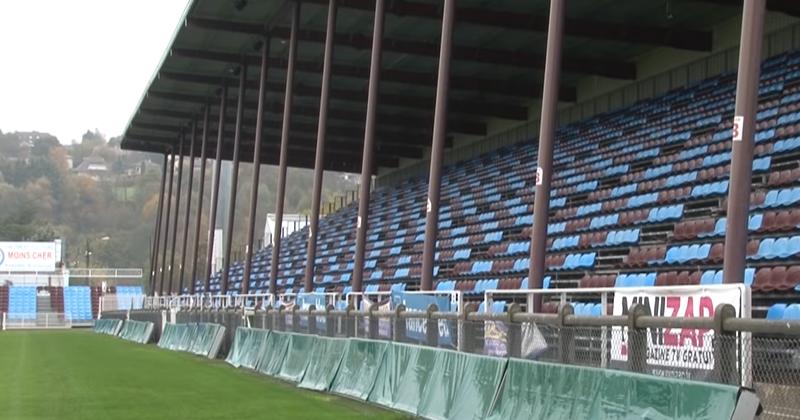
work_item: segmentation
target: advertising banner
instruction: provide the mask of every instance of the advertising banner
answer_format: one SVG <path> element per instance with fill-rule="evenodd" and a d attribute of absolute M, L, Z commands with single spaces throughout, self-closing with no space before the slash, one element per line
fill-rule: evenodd
<path fill-rule="evenodd" d="M 0 242 L 0 272 L 51 272 L 55 270 L 57 261 L 56 244 L 53 242 Z"/>
<path fill-rule="evenodd" d="M 407 311 L 418 311 L 425 312 L 431 304 L 435 304 L 440 312 L 447 312 L 455 310 L 451 305 L 451 300 L 449 296 L 440 296 L 420 294 L 414 294 L 403 292 L 392 292 L 391 298 L 393 307 L 403 303 Z M 406 334 L 407 338 L 421 342 L 425 341 L 427 332 L 427 320 L 420 318 L 406 318 Z M 439 340 L 439 345 L 448 346 L 452 346 L 454 342 L 452 337 L 453 323 L 448 320 L 438 320 Z"/>
<path fill-rule="evenodd" d="M 636 303 L 645 305 L 653 316 L 668 317 L 714 317 L 717 306 L 721 304 L 731 304 L 736 310 L 736 315 L 749 317 L 749 313 L 742 314 L 744 308 L 749 308 L 743 288 L 738 286 L 724 287 L 693 287 L 671 288 L 619 289 L 614 295 L 613 315 L 627 315 L 631 306 Z M 656 375 L 699 379 L 715 368 L 713 339 L 715 331 L 704 329 L 682 328 L 647 329 L 647 366 L 651 373 Z M 612 335 L 611 362 L 626 362 L 628 358 L 628 334 L 627 327 L 612 327 Z"/>

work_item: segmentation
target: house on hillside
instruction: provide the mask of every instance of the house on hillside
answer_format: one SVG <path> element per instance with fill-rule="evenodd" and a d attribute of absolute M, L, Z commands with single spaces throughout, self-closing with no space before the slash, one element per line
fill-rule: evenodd
<path fill-rule="evenodd" d="M 104 158 L 97 156 L 90 156 L 85 158 L 75 170 L 78 174 L 90 177 L 91 178 L 97 180 L 101 177 L 109 173 L 110 169 Z"/>

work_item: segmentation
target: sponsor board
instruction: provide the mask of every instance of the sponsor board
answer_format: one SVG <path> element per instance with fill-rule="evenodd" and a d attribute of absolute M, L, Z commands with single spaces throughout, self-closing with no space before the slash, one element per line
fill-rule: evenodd
<path fill-rule="evenodd" d="M 55 270 L 58 256 L 55 242 L 0 242 L 0 272 L 51 272 Z"/>
<path fill-rule="evenodd" d="M 394 308 L 401 304 L 405 305 L 406 311 L 412 311 L 425 312 L 431 304 L 435 304 L 440 312 L 449 312 L 456 309 L 451 305 L 451 301 L 450 296 L 418 294 L 414 294 L 403 292 L 392 292 L 391 297 L 391 302 Z M 428 323 L 426 319 L 422 318 L 405 318 L 406 336 L 408 339 L 422 343 L 426 340 Z M 454 323 L 449 320 L 438 320 L 437 324 L 440 346 L 453 346 L 454 341 L 452 332 Z"/>
<path fill-rule="evenodd" d="M 749 317 L 749 295 L 743 285 L 724 285 L 707 287 L 645 288 L 617 289 L 614 296 L 613 315 L 627 315 L 631 306 L 638 303 L 647 307 L 653 316 L 680 318 L 713 317 L 719 304 L 730 304 L 735 308 L 737 316 Z M 664 328 L 645 330 L 647 343 L 646 360 L 648 370 L 652 373 L 664 376 L 678 376 L 688 378 L 701 378 L 716 368 L 714 353 L 714 331 L 709 329 L 687 328 Z M 612 327 L 611 363 L 627 363 L 629 352 L 628 327 Z"/>

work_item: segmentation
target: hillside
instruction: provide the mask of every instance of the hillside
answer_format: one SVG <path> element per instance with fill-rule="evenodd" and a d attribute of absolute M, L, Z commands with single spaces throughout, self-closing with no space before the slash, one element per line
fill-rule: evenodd
<path fill-rule="evenodd" d="M 64 146 L 53 136 L 46 133 L 28 132 L 4 133 L 0 130 L 0 241 L 49 240 L 60 238 L 64 240 L 65 260 L 69 267 L 84 267 L 87 242 L 92 251 L 91 267 L 147 267 L 151 239 L 157 206 L 162 156 L 120 150 L 118 138 L 107 140 L 99 133 L 88 131 L 79 142 Z M 303 213 L 309 211 L 313 171 L 290 168 L 287 180 L 286 213 Z M 251 186 L 252 164 L 241 163 L 234 240 L 235 254 L 243 249 L 246 233 L 249 194 Z M 257 239 L 263 231 L 266 213 L 274 212 L 277 168 L 265 165 L 261 170 L 257 230 Z M 357 184 L 338 173 L 326 173 L 323 202 L 330 201 L 357 188 Z M 210 164 L 207 171 L 203 226 L 206 230 L 212 172 Z M 196 208 L 197 196 L 192 199 L 192 207 Z M 205 238 L 204 234 L 201 238 L 201 252 Z M 184 195 L 187 177 L 184 173 Z M 199 175 L 199 160 L 195 166 Z M 181 207 L 185 209 L 185 194 Z M 186 211 L 180 210 L 181 220 Z"/>

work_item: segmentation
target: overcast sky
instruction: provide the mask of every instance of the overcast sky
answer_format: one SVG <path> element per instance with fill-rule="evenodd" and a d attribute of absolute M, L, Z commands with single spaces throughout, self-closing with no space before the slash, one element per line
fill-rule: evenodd
<path fill-rule="evenodd" d="M 121 135 L 130 117 L 159 62 L 186 6 L 188 0 L 0 0 L 0 128 L 3 132 L 36 130 L 56 135 L 63 144 L 79 138 L 87 130 L 98 129 L 108 137 Z"/>

